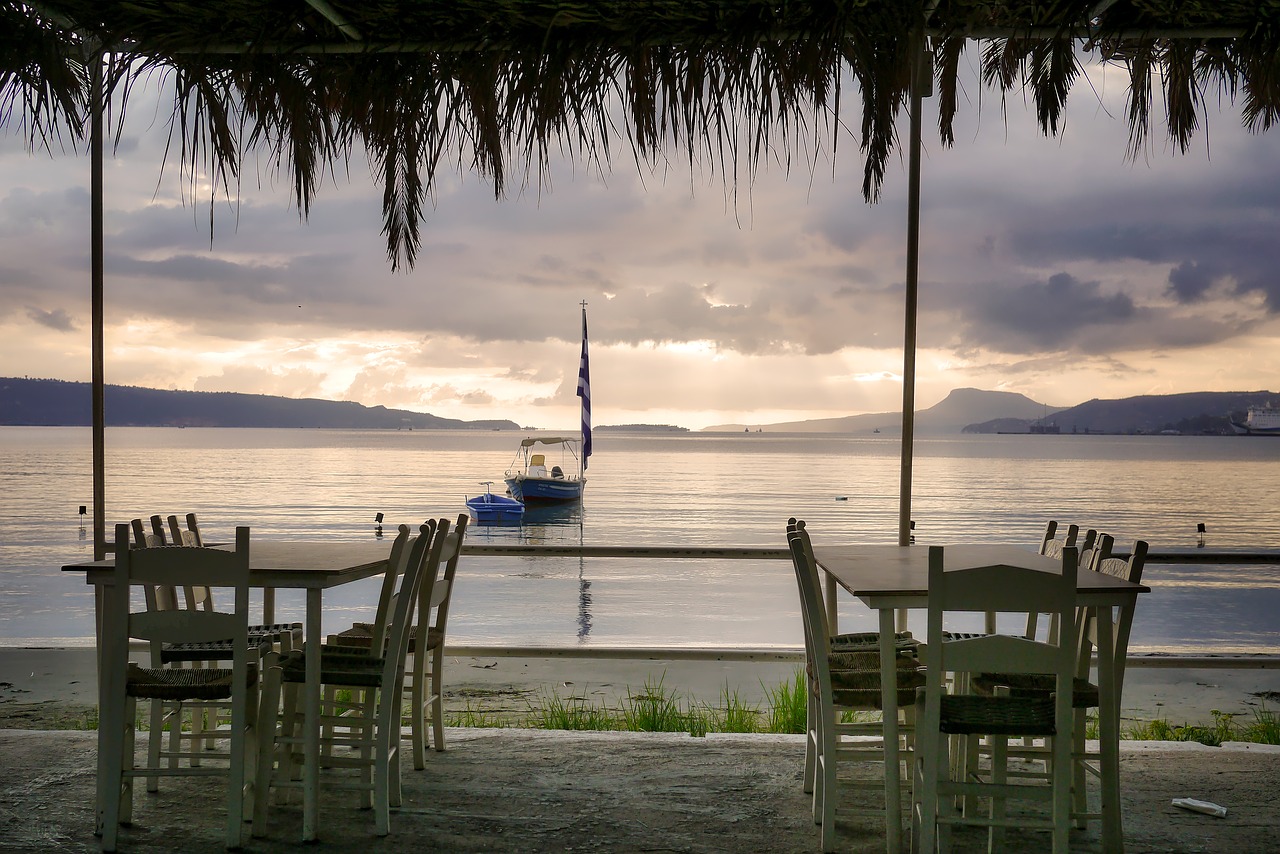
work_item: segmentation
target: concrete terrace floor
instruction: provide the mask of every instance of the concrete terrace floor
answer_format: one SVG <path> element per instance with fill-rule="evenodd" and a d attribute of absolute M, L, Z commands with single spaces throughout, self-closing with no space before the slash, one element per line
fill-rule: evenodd
<path fill-rule="evenodd" d="M 274 806 L 266 838 L 248 841 L 250 852 L 562 852 L 818 852 L 818 831 L 809 818 L 809 798 L 801 792 L 802 737 L 765 735 L 690 737 L 678 734 L 582 733 L 518 730 L 449 729 L 447 751 L 430 755 L 426 771 L 404 770 L 404 805 L 393 812 L 391 837 L 375 837 L 371 812 L 358 810 L 353 792 L 322 793 L 321 841 L 302 846 L 300 808 L 292 805 Z M 1185 744 L 1126 742 L 1121 746 L 1127 852 L 1255 852 L 1275 850 L 1279 836 L 1280 749 L 1246 744 L 1213 748 Z M 92 833 L 96 738 L 93 732 L 0 730 L 0 851 L 96 851 L 99 843 Z M 121 831 L 120 852 L 222 851 L 221 780 L 162 779 L 160 794 L 150 795 L 137 786 L 134 825 Z M 872 818 L 842 824 L 841 851 L 883 852 L 883 824 Z M 1227 806 L 1226 819 L 1173 808 L 1171 800 L 1184 796 Z M 1096 824 L 1073 834 L 1072 851 L 1101 851 Z M 1043 835 L 1010 837 L 1010 851 L 1046 851 Z M 956 851 L 985 851 L 985 836 L 958 836 Z"/>

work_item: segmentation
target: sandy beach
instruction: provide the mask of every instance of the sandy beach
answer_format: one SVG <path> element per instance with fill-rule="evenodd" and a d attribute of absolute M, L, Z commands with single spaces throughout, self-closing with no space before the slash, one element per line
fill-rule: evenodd
<path fill-rule="evenodd" d="M 518 719 L 539 699 L 555 694 L 562 698 L 578 697 L 617 708 L 627 695 L 658 684 L 685 703 L 719 705 L 726 691 L 744 704 L 767 708 L 767 691 L 794 677 L 798 664 L 788 661 L 581 658 L 557 655 L 536 657 L 453 655 L 446 663 L 446 712 L 451 716 L 469 711 L 491 718 Z M 1127 723 L 1162 719 L 1172 724 L 1212 722 L 1214 710 L 1251 720 L 1255 709 L 1280 709 L 1280 670 L 1148 668 L 1133 666 L 1126 673 L 1122 715 Z M 0 729 L 81 729 L 96 705 L 95 652 L 92 648 L 0 648 Z"/>

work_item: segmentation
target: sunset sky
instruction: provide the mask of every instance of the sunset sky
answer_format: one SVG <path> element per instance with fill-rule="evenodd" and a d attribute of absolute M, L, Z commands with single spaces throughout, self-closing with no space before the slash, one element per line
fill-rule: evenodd
<path fill-rule="evenodd" d="M 415 268 L 392 273 L 381 236 L 381 192 L 362 157 L 336 169 L 304 222 L 289 202 L 288 178 L 248 163 L 237 203 L 218 202 L 210 247 L 208 194 L 193 196 L 172 163 L 161 172 L 169 112 L 138 97 L 106 178 L 107 382 L 127 385 L 345 399 L 466 419 L 501 418 L 552 429 L 575 427 L 580 300 L 589 302 L 595 423 L 756 424 L 898 409 L 901 398 L 906 165 L 894 159 L 879 204 L 862 201 L 856 92 L 846 91 L 834 158 L 828 133 L 785 163 L 785 151 L 733 189 L 672 150 L 668 164 L 638 170 L 624 141 L 615 148 L 609 174 L 567 160 L 553 163 L 548 189 L 534 185 L 499 202 L 483 178 L 453 170 L 440 179 Z M 1029 105 L 968 84 L 953 149 L 939 145 L 933 111 L 926 116 L 917 402 L 923 409 L 960 386 L 1015 391 L 1054 406 L 1148 393 L 1276 389 L 1280 378 L 1280 134 L 1249 135 L 1229 103 L 1214 109 L 1183 156 L 1159 132 L 1136 161 L 1126 160 L 1125 79 L 1096 67 L 1074 87 L 1062 137 L 1044 139 Z M 13 129 L 0 138 L 0 375 L 89 380 L 89 160 L 76 152 L 30 154 Z"/>

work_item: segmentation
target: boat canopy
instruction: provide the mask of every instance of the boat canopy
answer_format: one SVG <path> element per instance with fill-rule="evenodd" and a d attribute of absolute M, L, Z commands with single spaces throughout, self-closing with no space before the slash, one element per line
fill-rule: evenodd
<path fill-rule="evenodd" d="M 576 437 L 530 437 L 522 440 L 521 447 L 526 448 L 538 443 L 549 444 L 561 444 L 576 443 L 581 440 Z"/>

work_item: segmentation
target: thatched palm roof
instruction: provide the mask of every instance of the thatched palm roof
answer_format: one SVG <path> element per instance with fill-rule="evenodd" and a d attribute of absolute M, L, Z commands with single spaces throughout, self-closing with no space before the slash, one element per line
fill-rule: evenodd
<path fill-rule="evenodd" d="M 183 166 L 202 165 L 232 184 L 245 149 L 265 146 L 292 175 L 296 201 L 306 211 L 325 165 L 365 147 L 383 181 L 388 252 L 393 264 L 414 261 L 420 213 L 438 168 L 451 165 L 480 172 L 500 195 L 512 174 L 529 181 L 556 151 L 607 164 L 620 144 L 641 163 L 658 161 L 670 143 L 734 183 L 767 156 L 785 157 L 802 135 L 836 144 L 842 80 L 854 80 L 862 106 L 858 141 L 866 167 L 862 193 L 873 201 L 880 190 L 919 44 L 931 51 L 940 107 L 940 138 L 950 145 L 960 55 L 980 38 L 984 81 L 1004 92 L 1029 87 L 1043 131 L 1054 133 L 1083 52 L 1128 66 L 1131 82 L 1128 117 L 1135 152 L 1147 138 L 1154 92 L 1164 96 L 1168 135 L 1185 149 L 1212 95 L 1243 99 L 1245 121 L 1252 131 L 1267 130 L 1280 114 L 1280 0 L 531 0 L 43 0 L 0 2 L 0 124 L 20 126 L 31 144 L 46 144 L 56 133 L 82 138 L 96 60 L 107 55 L 107 85 L 117 96 L 158 67 L 172 74 L 175 124 Z"/>

